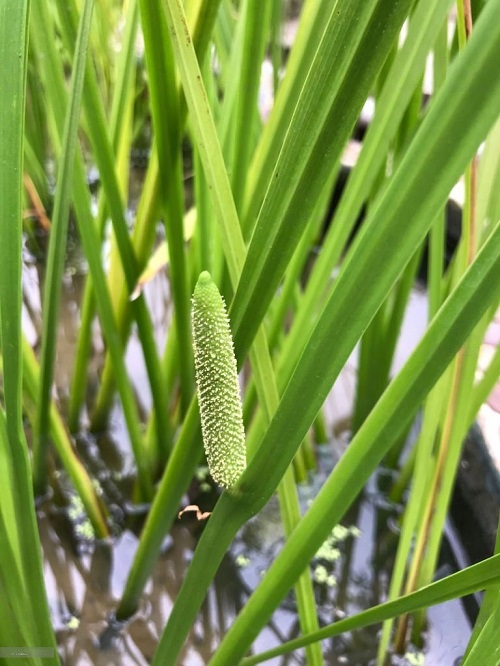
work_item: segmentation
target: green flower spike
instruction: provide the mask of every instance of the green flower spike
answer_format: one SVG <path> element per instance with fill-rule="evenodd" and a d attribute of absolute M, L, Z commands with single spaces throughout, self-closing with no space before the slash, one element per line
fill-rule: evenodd
<path fill-rule="evenodd" d="M 195 367 L 203 441 L 208 464 L 213 479 L 221 486 L 229 489 L 236 483 L 246 466 L 245 436 L 237 368 L 232 337 L 227 313 L 224 301 L 209 273 L 205 270 L 200 275 L 194 291 L 192 302 L 192 325 Z"/>

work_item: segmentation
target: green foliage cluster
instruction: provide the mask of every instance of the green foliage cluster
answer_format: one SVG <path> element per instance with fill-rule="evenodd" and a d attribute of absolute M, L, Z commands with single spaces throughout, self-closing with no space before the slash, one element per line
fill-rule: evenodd
<path fill-rule="evenodd" d="M 284 13 L 283 0 L 151 0 L 60 2 L 0 0 L 0 152 L 0 328 L 3 398 L 0 410 L 0 645 L 51 647 L 57 661 L 44 584 L 33 497 L 49 487 L 54 455 L 73 484 L 98 539 L 109 537 L 109 512 L 72 444 L 87 406 L 92 432 L 105 428 L 115 396 L 119 397 L 137 470 L 135 499 L 152 503 L 116 614 L 124 620 L 136 610 L 149 575 L 203 454 L 202 424 L 228 431 L 214 401 L 197 400 L 194 370 L 209 383 L 201 391 L 224 392 L 204 370 L 209 354 L 227 360 L 233 371 L 246 366 L 242 416 L 248 436 L 229 477 L 226 451 L 214 451 L 223 491 L 205 528 L 159 644 L 154 664 L 180 664 L 182 648 L 220 563 L 238 530 L 277 492 L 286 543 L 212 656 L 211 665 L 250 664 L 305 646 L 308 665 L 323 664 L 320 640 L 373 623 L 384 623 L 377 662 L 382 666 L 392 643 L 402 651 L 409 636 L 407 614 L 413 612 L 412 631 L 418 636 L 428 606 L 486 588 L 483 603 L 463 664 L 498 664 L 499 544 L 492 558 L 432 583 L 463 439 L 500 373 L 500 349 L 479 381 L 475 375 L 480 345 L 500 301 L 500 0 L 474 3 L 458 0 L 454 23 L 449 0 L 304 0 L 292 49 L 285 61 L 281 41 Z M 410 488 L 387 602 L 319 629 L 310 565 L 382 460 L 398 469 L 392 495 L 396 499 Z M 324 402 L 357 343 L 360 349 L 351 443 L 304 516 L 298 505 L 296 479 L 305 479 L 314 454 L 314 433 L 325 433 Z M 60 292 L 70 214 L 74 219 L 88 267 L 67 416 L 53 398 Z M 37 358 L 21 331 L 23 206 L 36 205 L 40 219 L 50 218 L 40 353 Z M 164 231 L 173 316 L 164 351 L 157 348 L 152 314 L 138 285 L 149 264 L 159 227 Z M 424 245 L 428 247 L 429 319 L 424 336 L 397 376 L 391 376 L 394 351 Z M 201 302 L 194 285 L 207 286 L 207 270 L 226 298 L 237 368 L 226 318 L 223 342 L 197 331 L 193 360 L 190 301 L 194 290 L 195 322 Z M 277 605 L 294 588 L 302 636 L 268 654 L 245 656 Z M 375 113 L 330 225 L 323 228 L 344 151 L 368 97 L 375 99 Z M 140 342 L 153 402 L 148 424 L 142 422 L 124 354 L 133 326 Z M 449 266 L 444 266 L 445 207 L 451 188 L 462 178 L 465 189 L 461 241 Z M 152 136 L 148 165 L 132 227 L 128 223 L 130 152 L 149 131 Z M 106 347 L 97 395 L 86 405 L 93 322 L 97 319 Z M 262 62 L 272 62 L 274 105 L 265 123 L 258 112 Z M 194 208 L 185 211 L 183 145 L 193 151 Z M 418 411 L 424 415 L 419 436 L 401 471 L 397 468 L 403 441 Z M 85 175 L 89 161 L 98 167 L 100 186 L 95 210 Z M 429 53 L 432 57 L 433 95 L 423 106 L 423 77 Z M 34 433 L 30 452 L 24 434 L 25 415 Z M 49 161 L 56 165 L 54 192 L 46 172 Z M 352 242 L 348 244 L 361 210 L 366 218 Z M 111 238 L 110 260 L 105 269 L 102 247 Z M 322 250 L 310 269 L 310 252 L 319 241 Z M 238 414 L 238 444 L 243 444 L 243 428 Z M 51 663 L 35 654 L 29 663 Z M 209 311 L 220 315 L 220 300 Z"/>

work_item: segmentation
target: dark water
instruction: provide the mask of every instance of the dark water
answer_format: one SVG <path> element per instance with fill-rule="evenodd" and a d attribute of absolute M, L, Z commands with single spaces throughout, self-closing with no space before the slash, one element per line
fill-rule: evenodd
<path fill-rule="evenodd" d="M 39 508 L 39 522 L 45 558 L 45 568 L 50 605 L 64 665 L 102 664 L 147 664 L 151 659 L 192 555 L 202 525 L 187 513 L 177 522 L 168 537 L 148 583 L 139 612 L 127 623 L 118 625 L 112 621 L 112 612 L 120 598 L 135 551 L 142 517 L 140 508 L 136 513 L 123 497 L 122 509 L 115 505 L 116 528 L 122 531 L 109 543 L 95 542 L 89 533 L 89 527 L 75 502 L 70 509 L 57 509 L 54 501 L 48 501 Z M 332 526 L 332 534 L 311 564 L 321 625 L 360 611 L 385 599 L 401 507 L 389 504 L 379 491 L 374 477 L 360 500 L 340 526 Z M 210 655 L 282 546 L 283 540 L 277 501 L 273 499 L 258 516 L 244 526 L 224 559 L 193 630 L 180 663 L 190 666 L 207 663 Z M 462 603 L 456 600 L 430 610 L 424 650 L 426 665 L 455 664 L 463 653 L 470 633 L 470 624 Z M 326 641 L 323 645 L 326 664 L 368 665 L 374 660 L 380 626 L 375 626 Z M 271 648 L 300 634 L 295 601 L 291 593 L 275 613 L 253 647 L 258 652 Z M 336 454 L 334 445 L 325 445 L 319 453 L 322 471 L 300 489 L 303 510 L 316 493 L 323 476 L 332 466 Z M 210 509 L 215 499 L 213 490 L 202 492 L 206 485 L 202 482 L 193 484 L 194 499 L 202 509 Z M 305 664 L 302 651 L 292 656 L 271 660 L 271 664 Z M 442 565 L 446 574 L 454 570 L 453 547 Z M 116 501 L 121 494 L 122 479 L 115 485 Z M 399 658 L 393 663 L 412 664 Z"/>

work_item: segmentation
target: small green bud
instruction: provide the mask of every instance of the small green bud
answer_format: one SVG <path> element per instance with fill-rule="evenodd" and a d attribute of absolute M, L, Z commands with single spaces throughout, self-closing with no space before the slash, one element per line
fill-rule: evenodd
<path fill-rule="evenodd" d="M 212 477 L 222 487 L 231 488 L 239 478 L 246 466 L 245 436 L 237 368 L 228 316 L 223 299 L 209 273 L 205 270 L 200 275 L 194 291 L 192 302 L 192 325 L 195 367 L 203 441 L 208 464 Z"/>

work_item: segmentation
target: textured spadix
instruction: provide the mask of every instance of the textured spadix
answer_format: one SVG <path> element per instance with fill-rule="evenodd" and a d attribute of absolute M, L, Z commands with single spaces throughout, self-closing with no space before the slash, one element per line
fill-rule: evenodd
<path fill-rule="evenodd" d="M 228 317 L 223 299 L 209 273 L 205 270 L 200 275 L 194 291 L 192 302 L 192 324 L 195 366 L 203 440 L 207 460 L 212 477 L 221 486 L 231 489 L 246 467 L 245 437 L 236 361 Z"/>

